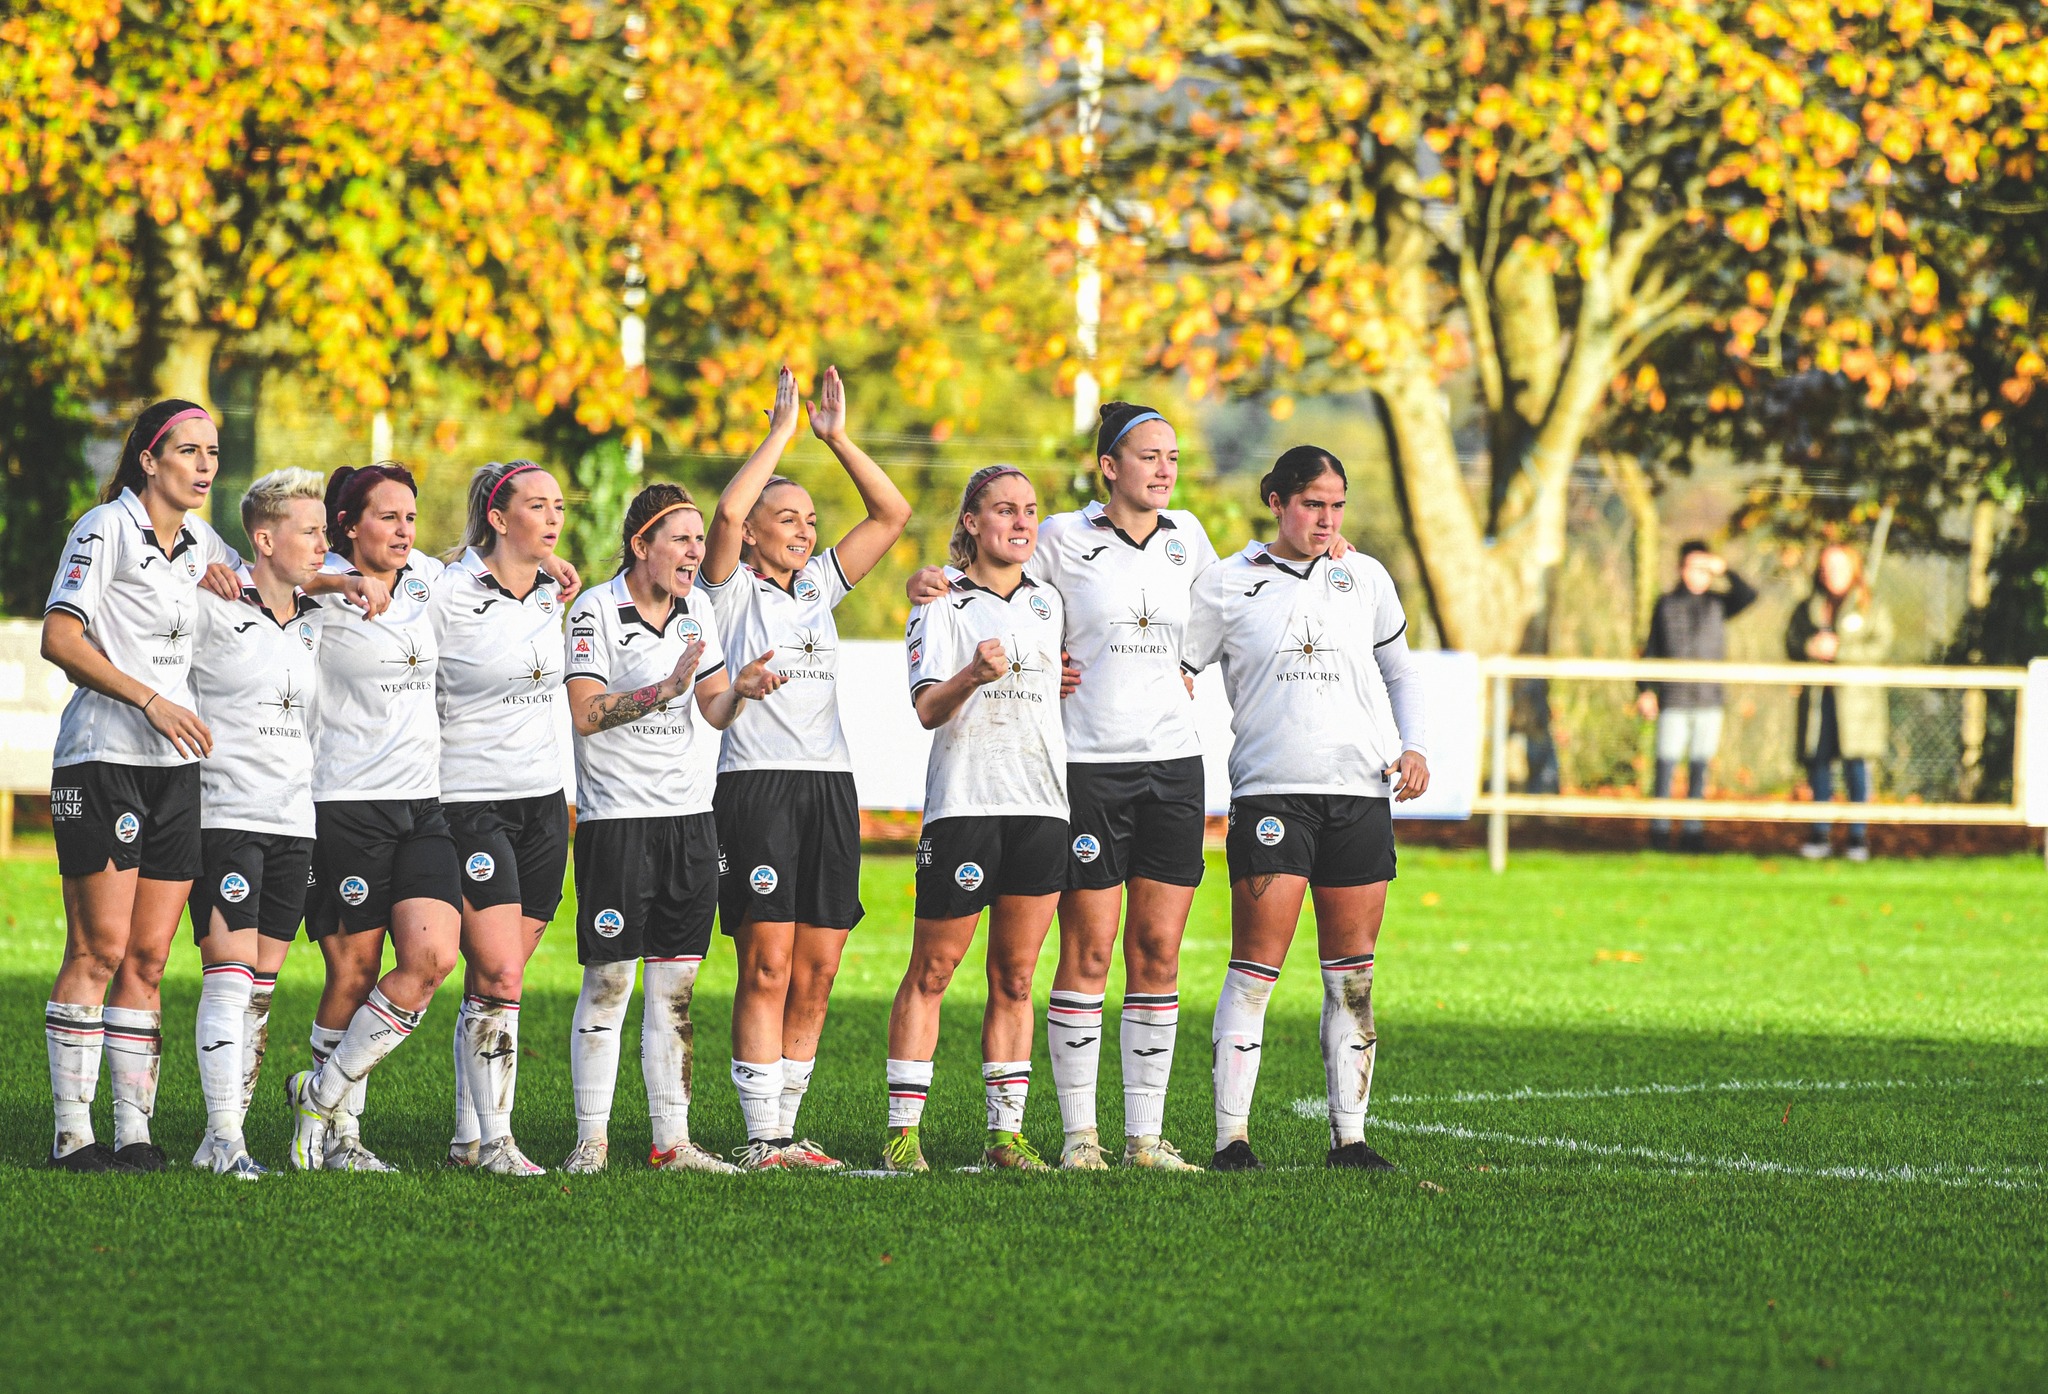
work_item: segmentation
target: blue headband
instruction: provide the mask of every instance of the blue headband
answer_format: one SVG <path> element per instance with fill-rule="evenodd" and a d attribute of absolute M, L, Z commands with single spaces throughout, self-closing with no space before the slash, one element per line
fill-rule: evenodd
<path fill-rule="evenodd" d="M 1147 410 L 1136 415 L 1121 428 L 1102 453 L 1106 454 L 1113 451 L 1122 438 L 1138 425 L 1150 421 L 1165 421 L 1163 415 L 1155 411 Z"/>

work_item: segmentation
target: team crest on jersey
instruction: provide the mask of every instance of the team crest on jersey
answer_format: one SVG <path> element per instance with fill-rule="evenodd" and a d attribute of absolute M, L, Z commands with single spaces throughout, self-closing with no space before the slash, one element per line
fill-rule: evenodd
<path fill-rule="evenodd" d="M 1340 566 L 1333 566 L 1329 574 L 1331 585 L 1341 593 L 1348 593 L 1354 588 L 1355 582 L 1348 570 Z"/>
<path fill-rule="evenodd" d="M 367 900 L 369 888 L 365 879 L 355 875 L 344 877 L 339 886 L 339 893 L 342 900 L 351 907 L 360 906 Z"/>
<path fill-rule="evenodd" d="M 481 882 L 491 879 L 495 872 L 495 860 L 489 853 L 477 852 L 468 859 L 465 870 L 470 879 Z"/>
<path fill-rule="evenodd" d="M 114 824 L 114 834 L 119 841 L 125 844 L 134 842 L 139 835 L 140 825 L 138 817 L 132 812 L 123 812 Z"/>
<path fill-rule="evenodd" d="M 197 565 L 194 560 L 188 558 L 185 562 L 185 568 L 189 577 L 196 578 L 199 573 Z"/>
<path fill-rule="evenodd" d="M 1040 620 L 1049 620 L 1051 616 L 1051 607 L 1049 603 L 1043 596 L 1033 595 L 1029 601 L 1030 608 Z"/>
<path fill-rule="evenodd" d="M 230 872 L 220 881 L 219 891 L 221 899 L 231 904 L 237 904 L 246 899 L 250 891 L 250 885 L 246 878 L 238 872 Z"/>
<path fill-rule="evenodd" d="M 956 870 L 955 877 L 956 883 L 964 890 L 970 892 L 975 891 L 983 883 L 985 876 L 983 869 L 975 862 L 970 861 L 961 864 Z"/>
<path fill-rule="evenodd" d="M 429 588 L 426 582 L 418 577 L 408 577 L 404 583 L 404 590 L 409 599 L 417 603 L 425 603 L 429 598 Z"/>
<path fill-rule="evenodd" d="M 765 895 L 772 893 L 779 884 L 778 874 L 772 866 L 762 865 L 753 869 L 749 876 L 749 884 L 756 894 Z"/>
<path fill-rule="evenodd" d="M 1075 858 L 1085 864 L 1094 862 L 1099 856 L 1101 851 L 1099 840 L 1093 835 L 1085 833 L 1075 837 L 1072 847 Z"/>
<path fill-rule="evenodd" d="M 297 628 L 297 634 L 305 648 L 310 651 L 314 646 L 315 641 L 313 631 L 310 624 L 302 621 Z"/>
<path fill-rule="evenodd" d="M 702 640 L 704 631 L 701 624 L 694 619 L 686 617 L 679 622 L 677 629 L 678 635 L 685 644 Z"/>
<path fill-rule="evenodd" d="M 806 603 L 816 601 L 820 595 L 820 590 L 814 581 L 807 577 L 798 576 L 793 587 L 793 596 L 798 600 Z"/>
<path fill-rule="evenodd" d="M 615 909 L 608 908 L 598 912 L 593 921 L 593 927 L 598 935 L 608 939 L 617 937 L 624 929 L 624 920 L 622 914 Z"/>
<path fill-rule="evenodd" d="M 1185 545 L 1179 539 L 1168 539 L 1164 548 L 1165 554 L 1170 562 L 1178 566 L 1186 565 L 1188 553 Z"/>
<path fill-rule="evenodd" d="M 537 607 L 542 614 L 551 615 L 555 608 L 555 600 L 551 594 L 544 592 L 537 598 Z"/>
<path fill-rule="evenodd" d="M 1259 842 L 1266 846 L 1274 846 L 1281 842 L 1285 835 L 1285 827 L 1283 821 L 1276 817 L 1268 816 L 1260 819 L 1255 828 L 1255 835 Z"/>

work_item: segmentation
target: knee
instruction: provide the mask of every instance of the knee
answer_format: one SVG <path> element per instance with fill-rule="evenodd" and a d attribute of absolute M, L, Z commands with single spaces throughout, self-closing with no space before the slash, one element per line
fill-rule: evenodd
<path fill-rule="evenodd" d="M 523 973 L 519 965 L 471 965 L 469 976 L 470 991 L 477 995 L 516 1002 L 523 992 Z"/>
<path fill-rule="evenodd" d="M 761 994 L 786 994 L 791 980 L 790 962 L 786 956 L 771 954 L 748 955 L 740 966 L 741 983 L 744 989 Z"/>
<path fill-rule="evenodd" d="M 166 971 L 168 956 L 168 947 L 162 950 L 141 948 L 132 946 L 126 954 L 112 960 L 113 967 L 109 974 L 110 978 L 116 973 L 126 980 L 151 990 L 158 988 Z"/>
<path fill-rule="evenodd" d="M 922 996 L 931 997 L 941 997 L 948 989 L 957 964 L 953 960 L 931 959 L 914 960 L 905 978 L 914 992 Z"/>
<path fill-rule="evenodd" d="M 123 969 L 124 953 L 107 947 L 86 947 L 67 955 L 65 969 L 79 974 L 103 989 Z"/>
<path fill-rule="evenodd" d="M 458 954 L 453 944 L 445 947 L 435 946 L 407 956 L 411 960 L 405 965 L 413 975 L 426 983 L 430 991 L 441 984 L 454 970 L 459 960 Z"/>
<path fill-rule="evenodd" d="M 999 999 L 1007 1003 L 1029 1003 L 1032 996 L 1034 974 L 1029 967 L 991 964 L 988 973 L 989 993 L 992 1000 Z"/>

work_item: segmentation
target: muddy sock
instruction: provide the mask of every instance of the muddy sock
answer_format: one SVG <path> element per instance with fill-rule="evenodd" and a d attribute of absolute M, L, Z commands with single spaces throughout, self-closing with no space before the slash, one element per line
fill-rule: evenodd
<path fill-rule="evenodd" d="M 278 974 L 254 972 L 249 1003 L 245 1011 L 243 1031 L 241 1108 L 245 1116 L 252 1099 L 266 1051 L 272 1001 Z"/>
<path fill-rule="evenodd" d="M 888 1059 L 886 1063 L 888 1098 L 888 1126 L 893 1129 L 919 1127 L 934 1075 L 934 1063 L 929 1060 L 908 1060 Z"/>
<path fill-rule="evenodd" d="M 475 1108 L 480 1140 L 487 1143 L 510 1135 L 516 1088 L 520 1004 L 516 1001 L 473 994 L 467 998 L 469 1014 L 462 1033 L 462 1060 L 470 1099 Z"/>
<path fill-rule="evenodd" d="M 62 1157 L 93 1143 L 92 1105 L 95 1098 L 103 1051 L 103 1007 L 50 1001 L 46 1005 L 46 1038 L 54 1108 L 55 1128 L 52 1156 Z"/>
<path fill-rule="evenodd" d="M 589 965 L 584 968 L 581 990 L 573 1015 L 570 1057 L 575 1114 L 579 1141 L 607 1140 L 609 1118 L 615 1093 L 621 1046 L 621 1033 L 635 979 L 637 963 L 630 961 Z"/>
<path fill-rule="evenodd" d="M 797 1119 L 816 1065 L 816 1059 L 798 1061 L 785 1056 L 781 1059 L 782 1081 L 779 1115 L 779 1135 L 794 1138 Z"/>
<path fill-rule="evenodd" d="M 1230 960 L 1212 1027 L 1213 1080 L 1217 1151 L 1222 1151 L 1232 1140 L 1247 1138 L 1249 1113 L 1259 1071 L 1266 1012 L 1280 969 L 1248 960 Z"/>
<path fill-rule="evenodd" d="M 341 1110 L 353 1087 L 366 1079 L 378 1063 L 407 1039 L 425 1014 L 396 1007 L 378 987 L 372 989 L 366 1002 L 355 1013 L 348 1028 L 324 1064 L 315 1072 L 310 1091 L 314 1104 L 330 1117 Z"/>
<path fill-rule="evenodd" d="M 161 1065 L 161 1011 L 110 1007 L 103 1012 L 106 1048 L 114 1102 L 115 1149 L 150 1141 L 150 1124 L 157 1096 Z"/>
<path fill-rule="evenodd" d="M 648 1099 L 652 1145 L 656 1152 L 667 1152 L 690 1140 L 689 1115 L 692 1093 L 694 1030 L 691 1009 L 701 956 L 646 959 L 643 977 L 643 1016 L 641 1038 L 641 1066 Z"/>
<path fill-rule="evenodd" d="M 1376 1053 L 1376 1036 L 1371 1001 L 1374 955 L 1368 954 L 1321 961 L 1323 989 L 1320 1037 L 1326 1072 L 1327 1093 L 1333 1148 L 1362 1140 Z"/>

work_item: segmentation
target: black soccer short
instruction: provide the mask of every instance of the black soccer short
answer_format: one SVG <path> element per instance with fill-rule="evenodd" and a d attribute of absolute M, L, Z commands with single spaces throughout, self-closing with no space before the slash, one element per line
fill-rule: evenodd
<path fill-rule="evenodd" d="M 748 922 L 791 922 L 849 931 L 861 922 L 859 813 L 856 787 L 850 771 L 772 770 L 731 771 L 719 775 L 713 800 L 721 860 L 720 927 L 728 935 Z"/>
<path fill-rule="evenodd" d="M 709 946 L 720 888 L 716 823 L 712 813 L 666 817 L 579 821 L 574 834 L 578 961 L 584 965 L 680 957 L 702 957 Z"/>
<path fill-rule="evenodd" d="M 202 868 L 200 825 L 200 771 L 197 763 L 163 767 L 135 766 L 96 761 L 58 767 L 52 771 L 51 809 L 61 877 L 87 876 L 106 869 L 139 870 L 143 878 L 170 882 L 195 880 Z"/>
<path fill-rule="evenodd" d="M 568 816 L 564 795 L 559 792 L 522 798 L 443 803 L 461 869 L 461 895 L 473 909 L 483 909 L 510 904 L 520 904 L 524 917 L 545 923 L 553 918 L 562 897 L 569 852 Z"/>
<path fill-rule="evenodd" d="M 1076 762 L 1067 765 L 1071 828 L 1068 889 L 1102 889 L 1121 885 L 1135 876 L 1177 886 L 1198 887 L 1204 871 L 1205 771 L 1200 755 L 1175 760 L 1106 764 Z"/>
<path fill-rule="evenodd" d="M 295 938 L 309 898 L 314 839 L 236 829 L 202 829 L 202 872 L 195 880 L 188 902 L 195 943 L 203 940 L 209 931 L 213 911 L 218 910 L 230 932 L 255 928 L 263 937 L 289 942 Z"/>
<path fill-rule="evenodd" d="M 1397 873 L 1390 800 L 1382 797 L 1308 794 L 1252 796 L 1233 800 L 1225 846 L 1231 883 L 1253 876 L 1290 875 L 1306 877 L 1313 887 L 1342 888 L 1393 880 Z"/>
<path fill-rule="evenodd" d="M 462 895 L 456 845 L 441 805 L 433 799 L 330 800 L 315 804 L 316 832 L 313 859 L 313 885 L 308 897 L 306 920 L 309 938 L 317 940 L 337 932 L 358 933 L 388 926 L 393 906 L 407 899 L 438 899 L 459 910 Z"/>
<path fill-rule="evenodd" d="M 1069 824 L 1060 818 L 1021 816 L 953 816 L 924 824 L 917 850 L 914 915 L 922 919 L 948 919 L 978 914 L 1000 896 L 1034 896 L 1061 892 L 1066 886 Z"/>

